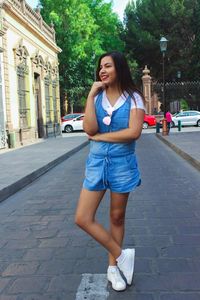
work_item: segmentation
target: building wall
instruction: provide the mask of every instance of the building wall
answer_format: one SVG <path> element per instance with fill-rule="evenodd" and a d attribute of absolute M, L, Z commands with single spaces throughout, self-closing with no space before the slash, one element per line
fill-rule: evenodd
<path fill-rule="evenodd" d="M 11 133 L 15 135 L 16 139 L 16 145 L 29 143 L 40 137 L 47 137 L 51 133 L 55 133 L 55 129 L 60 121 L 59 77 L 58 72 L 58 53 L 62 50 L 55 44 L 55 35 L 53 29 L 44 23 L 39 12 L 35 12 L 28 6 L 24 0 L 4 0 L 2 6 L 4 31 L 2 48 L 3 48 L 4 73 L 5 97 L 5 107 L 6 111 L 5 115 L 6 127 L 8 135 Z M 24 80 L 26 88 L 25 96 L 27 107 L 27 127 L 22 121 L 22 111 L 20 107 L 19 84 L 19 67 L 25 66 Z M 53 104 L 52 92 L 53 82 L 57 83 L 56 92 L 56 113 L 57 117 L 54 117 L 55 112 L 50 111 L 51 120 L 47 122 L 46 115 L 47 105 L 53 110 Z M 49 92 L 50 96 L 48 102 L 45 93 L 45 78 L 49 77 Z M 40 126 L 44 127 L 39 134 L 38 123 L 38 100 L 40 111 Z M 39 97 L 35 86 L 39 81 Z"/>
<path fill-rule="evenodd" d="M 0 11 L 0 149 L 5 148 L 7 144 L 6 140 L 7 140 L 6 130 L 5 126 L 6 112 L 5 90 L 4 79 L 4 71 L 3 52 L 3 40 L 2 36 L 4 35 L 3 26 L 3 22 L 1 13 L 1 9 Z"/>

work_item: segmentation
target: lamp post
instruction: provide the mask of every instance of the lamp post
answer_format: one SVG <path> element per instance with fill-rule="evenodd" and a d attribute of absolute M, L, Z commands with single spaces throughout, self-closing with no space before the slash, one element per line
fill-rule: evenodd
<path fill-rule="evenodd" d="M 179 81 L 181 78 L 181 71 L 177 71 L 177 77 Z"/>
<path fill-rule="evenodd" d="M 162 96 L 164 112 L 163 127 L 163 135 L 167 135 L 168 133 L 167 127 L 166 114 L 166 107 L 165 90 L 165 55 L 167 48 L 167 44 L 168 40 L 164 37 L 163 36 L 160 40 L 160 48 L 162 55 L 162 67 L 163 83 Z"/>

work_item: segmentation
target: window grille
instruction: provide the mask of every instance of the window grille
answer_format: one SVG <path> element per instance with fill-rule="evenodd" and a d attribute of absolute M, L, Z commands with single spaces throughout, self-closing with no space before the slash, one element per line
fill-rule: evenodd
<path fill-rule="evenodd" d="M 46 111 L 46 124 L 51 123 L 51 114 L 50 99 L 50 90 L 49 92 L 50 87 L 50 83 L 49 78 L 45 78 L 45 95 Z"/>
<path fill-rule="evenodd" d="M 29 127 L 28 124 L 28 118 L 30 110 L 30 109 L 27 104 L 27 95 L 29 91 L 27 90 L 26 83 L 26 76 L 28 72 L 27 68 L 28 67 L 24 64 L 17 66 L 17 70 L 18 88 L 19 108 L 20 126 L 21 129 L 24 129 Z"/>
<path fill-rule="evenodd" d="M 52 90 L 53 104 L 54 120 L 55 124 L 56 123 L 58 122 L 57 115 L 57 101 L 56 92 L 57 84 L 56 86 L 56 81 L 53 81 L 52 84 Z"/>

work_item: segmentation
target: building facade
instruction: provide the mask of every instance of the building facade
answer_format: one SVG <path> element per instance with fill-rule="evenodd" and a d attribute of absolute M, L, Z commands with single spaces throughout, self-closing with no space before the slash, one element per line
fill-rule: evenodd
<path fill-rule="evenodd" d="M 0 148 L 18 145 L 27 144 L 40 138 L 44 138 L 59 133 L 60 123 L 60 107 L 59 84 L 58 61 L 58 54 L 62 50 L 56 45 L 55 36 L 55 32 L 53 26 L 48 26 L 43 20 L 39 10 L 34 11 L 24 0 L 0 0 L 0 121 Z"/>

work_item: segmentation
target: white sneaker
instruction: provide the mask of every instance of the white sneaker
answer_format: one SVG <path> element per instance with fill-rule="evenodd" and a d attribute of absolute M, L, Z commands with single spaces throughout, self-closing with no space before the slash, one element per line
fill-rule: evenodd
<path fill-rule="evenodd" d="M 135 253 L 135 249 L 125 249 L 124 251 L 123 249 L 121 254 L 117 259 L 117 264 L 119 268 L 123 273 L 127 281 L 127 284 L 130 285 L 131 285 L 133 279 L 134 267 Z"/>
<path fill-rule="evenodd" d="M 107 272 L 107 277 L 108 281 L 110 281 L 112 285 L 112 288 L 117 291 L 122 291 L 126 289 L 126 284 L 125 282 L 121 276 L 117 266 L 109 266 Z"/>

